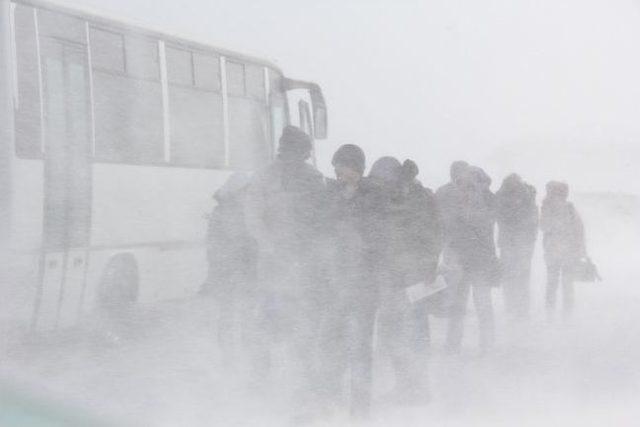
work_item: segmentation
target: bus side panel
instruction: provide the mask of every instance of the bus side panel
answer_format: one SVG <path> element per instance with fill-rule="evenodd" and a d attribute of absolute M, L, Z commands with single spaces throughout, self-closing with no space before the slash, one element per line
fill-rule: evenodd
<path fill-rule="evenodd" d="M 3 311 L 20 324 L 18 329 L 22 330 L 28 327 L 33 311 L 40 279 L 39 270 L 42 240 L 43 196 L 43 165 L 41 160 L 30 160 L 14 159 L 13 168 L 13 177 L 15 184 L 12 189 L 13 193 L 11 255 L 11 280 L 3 285 L 11 287 L 10 292 L 11 298 L 5 300 Z"/>
<path fill-rule="evenodd" d="M 14 208 L 12 212 L 13 249 L 20 252 L 40 252 L 42 244 L 43 210 L 43 164 L 41 160 L 27 160 L 15 159 L 14 164 L 14 177 L 16 184 L 13 188 L 13 198 Z"/>
<path fill-rule="evenodd" d="M 205 244 L 207 221 L 206 216 L 214 206 L 213 194 L 223 183 L 230 172 L 203 169 L 170 167 L 111 164 L 93 164 L 94 179 L 92 217 L 92 245 L 85 302 L 85 311 L 95 306 L 102 273 L 110 260 L 115 254 L 124 253 L 132 254 L 138 263 L 139 281 L 139 303 L 146 304 L 159 300 L 185 297 L 194 293 L 206 277 L 207 267 Z"/>

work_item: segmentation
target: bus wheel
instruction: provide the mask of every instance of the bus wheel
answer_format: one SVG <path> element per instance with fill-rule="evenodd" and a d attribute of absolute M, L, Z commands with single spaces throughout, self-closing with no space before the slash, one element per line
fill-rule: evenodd
<path fill-rule="evenodd" d="M 106 323 L 107 328 L 114 330 L 112 332 L 117 333 L 115 330 L 120 329 L 117 325 L 124 326 L 131 320 L 131 315 L 138 296 L 138 268 L 134 258 L 131 255 L 125 254 L 114 256 L 108 264 L 103 273 L 99 289 L 98 302 L 98 306 L 101 316 Z"/>

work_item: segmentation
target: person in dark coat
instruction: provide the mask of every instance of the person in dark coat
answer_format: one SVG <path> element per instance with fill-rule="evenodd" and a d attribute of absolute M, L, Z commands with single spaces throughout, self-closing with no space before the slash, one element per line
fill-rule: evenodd
<path fill-rule="evenodd" d="M 552 319 L 555 309 L 557 292 L 561 280 L 562 283 L 563 307 L 565 316 L 569 316 L 573 310 L 574 300 L 574 294 L 572 270 L 581 258 L 586 257 L 586 249 L 583 223 L 574 205 L 568 201 L 569 189 L 568 184 L 561 182 L 551 181 L 546 186 L 546 196 L 542 203 L 540 219 L 540 228 L 543 234 L 544 259 L 547 266 L 546 306 L 548 315 Z"/>
<path fill-rule="evenodd" d="M 327 224 L 332 249 L 329 300 L 325 311 L 320 338 L 321 365 L 319 382 L 322 389 L 324 403 L 330 406 L 343 405 L 342 386 L 346 372 L 350 372 L 350 415 L 355 418 L 366 418 L 370 412 L 372 384 L 373 335 L 378 296 L 372 272 L 375 259 L 373 255 L 375 250 L 373 237 L 377 231 L 379 222 L 377 209 L 379 195 L 376 187 L 363 175 L 365 168 L 365 155 L 361 148 L 351 143 L 340 147 L 333 156 L 332 162 L 337 179 L 327 181 L 329 216 Z"/>
<path fill-rule="evenodd" d="M 402 251 L 408 259 L 413 259 L 409 264 L 417 267 L 416 279 L 408 280 L 407 284 L 411 285 L 420 282 L 431 283 L 436 279 L 440 255 L 443 247 L 443 226 L 435 195 L 431 189 L 423 186 L 417 178 L 420 170 L 413 160 L 407 159 L 403 164 L 400 180 L 400 191 L 409 215 L 405 215 L 405 230 L 414 230 L 406 240 L 407 244 Z M 416 318 L 416 325 L 414 341 L 416 351 L 425 355 L 430 343 L 429 311 L 425 300 L 414 306 Z"/>
<path fill-rule="evenodd" d="M 482 169 L 456 161 L 452 166 L 451 182 L 437 191 L 436 196 L 445 227 L 443 260 L 446 278 L 449 285 L 449 321 L 447 333 L 447 348 L 449 352 L 455 353 L 459 352 L 463 336 L 466 307 L 469 295 L 472 290 L 479 326 L 479 342 L 481 350 L 486 351 L 494 344 L 494 317 L 490 290 L 498 283 L 498 263 L 494 240 L 495 210 L 495 197 L 489 187 L 491 180 Z"/>
<path fill-rule="evenodd" d="M 256 349 L 253 353 L 255 375 L 264 377 L 268 376 L 270 364 L 270 347 L 276 343 L 283 343 L 287 349 L 288 365 L 297 381 L 295 394 L 300 399 L 306 398 L 311 390 L 315 356 L 314 348 L 319 320 L 321 283 L 318 279 L 318 255 L 316 249 L 321 236 L 326 195 L 323 175 L 305 161 L 310 157 L 312 146 L 310 137 L 298 128 L 288 125 L 284 130 L 279 143 L 277 159 L 264 169 L 255 173 L 247 191 L 245 206 L 245 218 L 248 231 L 257 243 L 258 253 L 257 277 L 261 295 L 257 323 L 259 327 L 254 338 Z M 303 411 L 302 404 L 298 401 L 298 409 Z"/>
<path fill-rule="evenodd" d="M 466 161 L 454 161 L 450 167 L 450 182 L 439 188 L 436 192 L 436 198 L 443 228 L 443 234 L 445 241 L 452 235 L 452 228 L 454 224 L 455 212 L 460 208 L 459 203 L 461 200 L 459 196 L 459 189 L 462 184 L 462 181 L 471 166 Z"/>
<path fill-rule="evenodd" d="M 249 182 L 249 176 L 240 172 L 231 175 L 225 183 L 214 195 L 217 204 L 210 216 L 207 235 L 207 248 L 209 265 L 208 276 L 201 289 L 201 294 L 212 297 L 216 306 L 217 318 L 216 327 L 218 340 L 225 363 L 231 362 L 234 357 L 234 337 L 238 328 L 241 336 L 246 332 L 246 308 L 252 299 L 251 294 L 254 287 L 256 264 L 256 241 L 248 234 L 244 221 L 244 199 Z"/>
<path fill-rule="evenodd" d="M 532 259 L 537 235 L 538 223 L 538 208 L 536 204 L 536 191 L 534 187 L 524 182 L 518 174 L 511 174 L 505 178 L 500 188 L 496 194 L 497 208 L 498 242 L 502 271 L 502 278 L 505 306 L 508 315 L 515 320 L 528 318 L 530 302 L 529 289 Z"/>
<path fill-rule="evenodd" d="M 383 157 L 374 164 L 369 176 L 380 189 L 384 195 L 378 208 L 382 215 L 378 235 L 377 261 L 374 270 L 380 293 L 380 302 L 378 323 L 379 343 L 382 352 L 388 355 L 395 373 L 396 385 L 395 398 L 405 402 L 425 401 L 429 396 L 426 376 L 427 368 L 425 345 L 429 338 L 428 318 L 423 301 L 413 306 L 407 295 L 407 287 L 434 280 L 440 249 L 440 225 L 434 195 L 417 180 L 418 169 L 413 161 L 408 160 L 401 164 L 392 157 Z"/>

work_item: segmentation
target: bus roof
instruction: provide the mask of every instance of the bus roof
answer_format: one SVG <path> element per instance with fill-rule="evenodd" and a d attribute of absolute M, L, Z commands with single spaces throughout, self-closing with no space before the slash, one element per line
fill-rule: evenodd
<path fill-rule="evenodd" d="M 173 43 L 194 48 L 200 50 L 214 52 L 222 56 L 234 58 L 246 62 L 271 68 L 283 75 L 282 69 L 273 62 L 253 56 L 243 54 L 230 50 L 213 46 L 209 44 L 171 35 L 163 32 L 143 27 L 139 25 L 126 22 L 123 20 L 100 16 L 91 12 L 65 6 L 59 5 L 54 2 L 43 0 L 11 0 L 12 3 L 20 4 L 46 10 L 63 13 L 74 17 L 114 29 L 119 29 L 140 34 L 145 36 L 159 39 Z"/>

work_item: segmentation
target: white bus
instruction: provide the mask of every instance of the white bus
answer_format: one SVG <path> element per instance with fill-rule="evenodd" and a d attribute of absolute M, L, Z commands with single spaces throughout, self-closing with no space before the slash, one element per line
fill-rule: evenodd
<path fill-rule="evenodd" d="M 35 0 L 0 0 L 0 57 L 2 88 L 0 168 L 3 286 L 1 318 L 23 313 L 25 328 L 43 331 L 71 326 L 106 299 L 141 304 L 189 295 L 204 281 L 207 269 L 204 242 L 206 223 L 203 217 L 212 208 L 212 194 L 233 170 L 254 170 L 272 160 L 279 134 L 291 115 L 287 92 L 305 90 L 311 103 L 299 101 L 296 120 L 318 139 L 326 138 L 326 106 L 318 85 L 286 78 L 276 66 L 263 60 L 174 37 Z"/>

